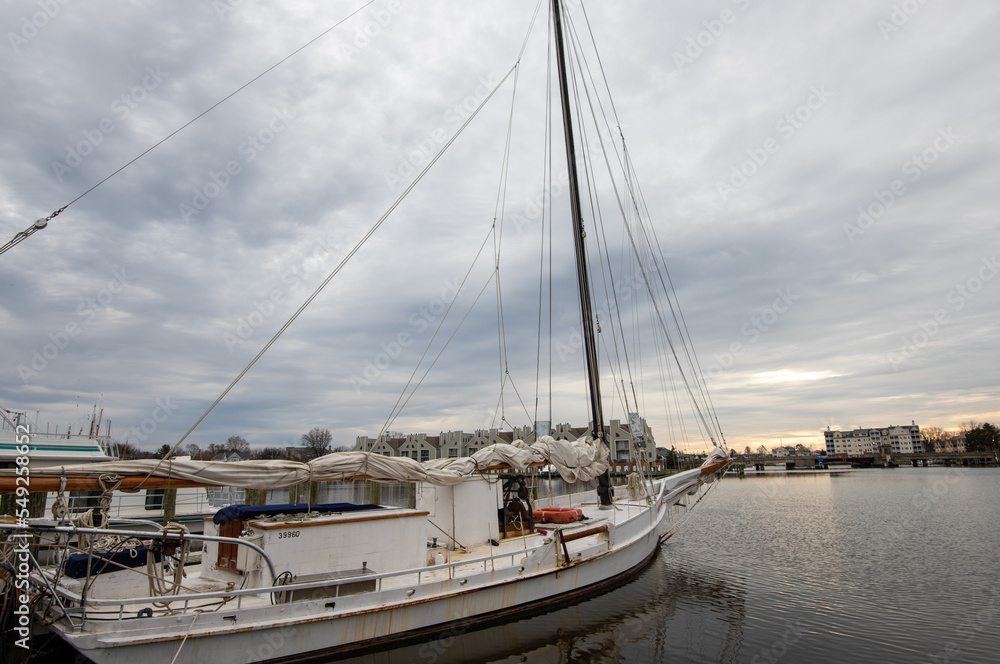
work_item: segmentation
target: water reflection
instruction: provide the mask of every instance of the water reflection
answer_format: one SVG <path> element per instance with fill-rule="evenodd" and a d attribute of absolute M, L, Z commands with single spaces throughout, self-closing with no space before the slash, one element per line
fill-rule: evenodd
<path fill-rule="evenodd" d="M 612 591 L 567 607 L 501 625 L 472 631 L 458 624 L 406 647 L 338 661 L 360 664 L 387 664 L 393 662 L 425 662 L 429 664 L 456 664 L 462 662 L 523 662 L 545 664 L 584 664 L 592 662 L 632 662 L 670 661 L 676 658 L 692 661 L 738 662 L 743 639 L 746 601 L 743 584 L 726 581 L 720 576 L 671 563 L 668 551 L 663 553 L 636 579 Z"/>

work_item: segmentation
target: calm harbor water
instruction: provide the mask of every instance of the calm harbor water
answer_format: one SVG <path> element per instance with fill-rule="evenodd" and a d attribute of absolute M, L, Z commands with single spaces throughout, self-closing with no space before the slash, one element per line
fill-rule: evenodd
<path fill-rule="evenodd" d="M 665 544 L 659 556 L 637 579 L 609 593 L 549 613 L 477 631 L 452 627 L 407 647 L 340 661 L 361 664 L 542 663 L 546 664 L 633 663 L 807 664 L 844 663 L 912 664 L 982 664 L 1000 661 L 1000 469 L 935 467 L 855 470 L 829 474 L 750 473 L 744 480 L 730 476 L 720 482 L 680 533 Z M 367 484 L 343 485 L 321 500 L 369 501 Z M 407 504 L 406 485 L 382 485 L 380 499 L 387 504 Z M 82 661 L 61 648 L 45 662 Z M 551 486 L 559 493 L 558 479 Z"/>
<path fill-rule="evenodd" d="M 492 628 L 468 632 L 456 627 L 412 646 L 343 661 L 371 664 L 395 663 L 528 662 L 559 664 L 599 662 L 744 663 L 981 663 L 1000 661 L 1000 470 L 932 467 L 856 470 L 831 474 L 766 474 L 739 479 L 727 477 L 699 507 L 699 511 L 638 579 L 612 592 L 557 611 Z"/>

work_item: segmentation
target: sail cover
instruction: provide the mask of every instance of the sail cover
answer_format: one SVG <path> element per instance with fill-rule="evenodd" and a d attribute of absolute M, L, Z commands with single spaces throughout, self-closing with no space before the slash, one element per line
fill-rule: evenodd
<path fill-rule="evenodd" d="M 330 481 L 363 477 L 386 481 L 421 481 L 440 486 L 452 485 L 488 469 L 506 466 L 515 471 L 523 471 L 533 464 L 553 464 L 567 483 L 594 479 L 608 468 L 608 450 L 604 443 L 587 437 L 575 441 L 557 440 L 545 435 L 530 446 L 522 440 L 488 446 L 469 456 L 420 462 L 406 457 L 391 457 L 369 452 L 354 451 L 330 453 L 307 462 L 284 460 L 266 460 L 234 462 L 154 459 L 95 463 L 32 469 L 32 477 L 92 477 L 104 475 L 150 476 L 197 482 L 209 485 L 256 489 L 279 489 L 311 481 Z M 0 477 L 14 471 L 0 471 Z"/>

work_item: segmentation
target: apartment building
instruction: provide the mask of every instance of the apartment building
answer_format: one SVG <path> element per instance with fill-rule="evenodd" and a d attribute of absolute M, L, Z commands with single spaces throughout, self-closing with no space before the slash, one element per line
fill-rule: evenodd
<path fill-rule="evenodd" d="M 886 453 L 899 454 L 909 454 L 923 451 L 923 444 L 918 425 L 913 420 L 910 425 L 891 425 L 879 428 L 860 428 L 848 431 L 831 430 L 830 426 L 824 433 L 827 454 L 845 454 L 849 456 L 872 456 Z"/>
<path fill-rule="evenodd" d="M 505 431 L 494 428 L 477 430 L 473 432 L 457 431 L 442 432 L 436 436 L 430 436 L 424 433 L 408 434 L 384 434 L 378 439 L 362 436 L 357 437 L 355 449 L 390 456 L 408 457 L 420 461 L 442 458 L 454 458 L 471 455 L 487 446 L 499 443 L 509 443 L 519 439 L 531 445 L 535 439 L 535 428 L 524 426 Z M 644 457 L 651 463 L 656 460 L 655 443 L 651 430 L 644 419 L 640 419 L 643 434 L 634 443 L 631 428 L 628 423 L 622 424 L 621 420 L 611 420 L 606 429 L 606 439 L 613 462 L 631 462 Z M 549 431 L 555 439 L 572 440 L 591 434 L 591 428 L 572 427 L 568 424 L 558 424 Z M 637 454 L 632 453 L 633 444 Z"/>

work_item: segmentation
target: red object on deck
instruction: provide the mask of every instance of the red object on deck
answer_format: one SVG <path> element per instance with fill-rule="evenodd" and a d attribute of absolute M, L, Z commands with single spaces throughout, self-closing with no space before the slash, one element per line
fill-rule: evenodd
<path fill-rule="evenodd" d="M 568 523 L 578 521 L 583 519 L 583 511 L 578 508 L 541 508 L 533 510 L 533 518 L 537 521 L 542 521 L 554 523 Z"/>

